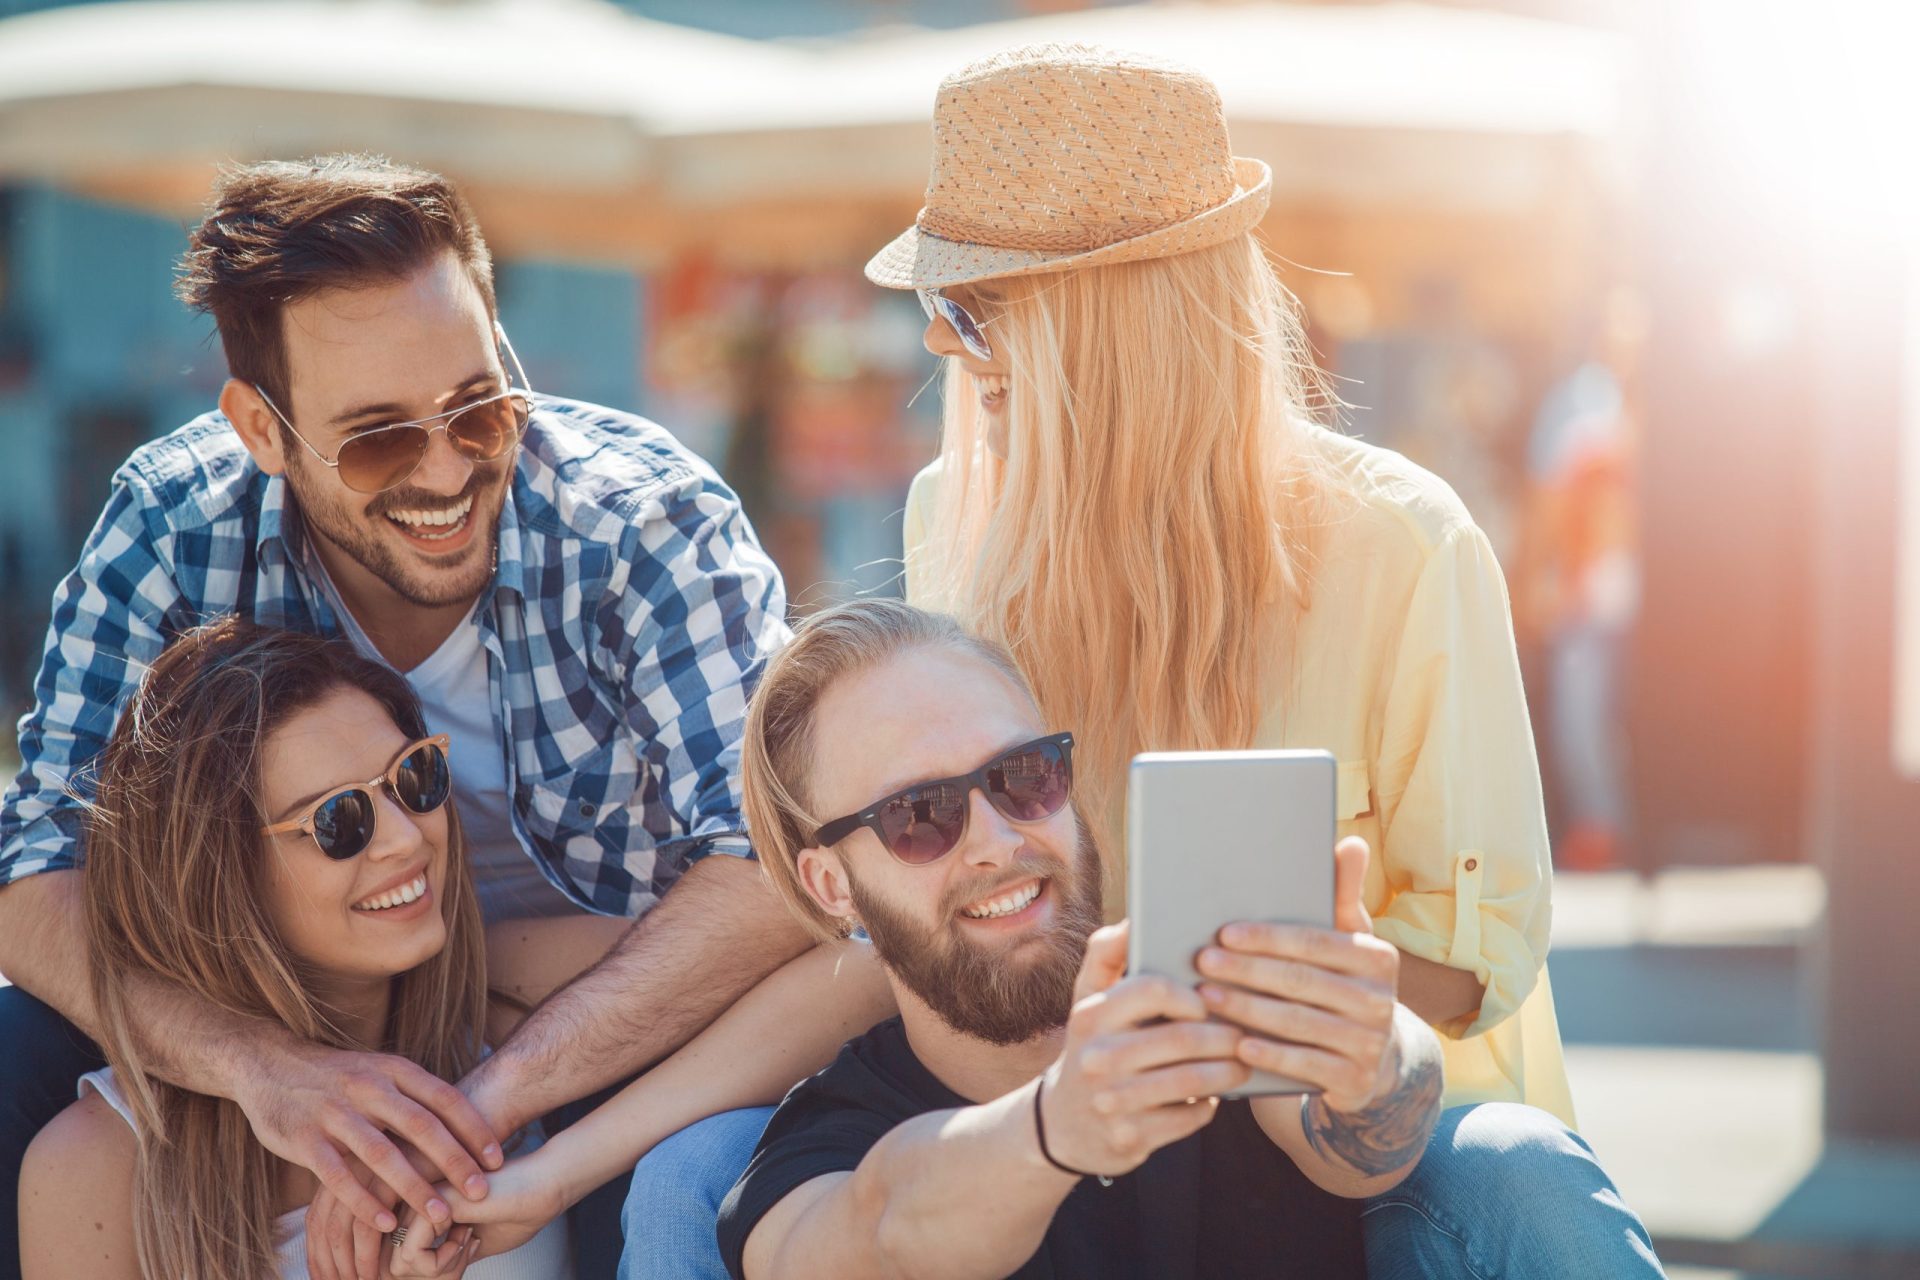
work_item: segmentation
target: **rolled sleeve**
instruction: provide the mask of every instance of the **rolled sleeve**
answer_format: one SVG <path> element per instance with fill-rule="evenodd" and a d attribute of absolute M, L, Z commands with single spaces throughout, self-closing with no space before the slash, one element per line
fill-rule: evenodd
<path fill-rule="evenodd" d="M 47 642 L 35 685 L 35 704 L 18 726 L 19 772 L 0 804 L 0 885 L 44 872 L 77 868 L 83 858 L 85 770 L 106 744 L 119 709 L 165 644 L 165 620 L 181 597 L 158 549 L 165 532 L 155 528 L 154 503 L 130 472 L 122 472 L 77 564 L 55 592 Z"/>
<path fill-rule="evenodd" d="M 1410 954 L 1473 973 L 1486 987 L 1479 1013 L 1438 1029 L 1459 1038 L 1480 1034 L 1512 1015 L 1533 989 L 1547 954 L 1550 922 L 1550 860 L 1536 755 L 1517 660 L 1505 585 L 1491 548 L 1480 529 L 1464 521 L 1451 528 L 1423 567 L 1410 599 L 1386 699 L 1378 767 L 1383 862 L 1389 896 L 1375 923 L 1376 934 Z"/>
<path fill-rule="evenodd" d="M 615 657 L 635 752 L 650 776 L 635 793 L 656 798 L 647 808 L 657 887 L 694 862 L 712 854 L 751 857 L 738 778 L 747 700 L 772 653 L 787 640 L 784 591 L 777 568 L 761 548 L 735 496 L 713 477 L 694 475 L 651 500 L 631 524 L 624 552 L 632 569 L 606 628 L 622 639 Z"/>

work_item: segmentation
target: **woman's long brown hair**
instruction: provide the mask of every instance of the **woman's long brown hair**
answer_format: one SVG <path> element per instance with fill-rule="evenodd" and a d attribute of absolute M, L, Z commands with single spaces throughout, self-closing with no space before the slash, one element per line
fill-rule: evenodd
<path fill-rule="evenodd" d="M 266 905 L 261 770 L 265 741 L 278 726 L 342 687 L 371 695 L 408 737 L 426 736 L 421 711 L 404 678 L 339 641 L 273 630 L 230 618 L 181 634 L 153 665 L 92 771 L 84 881 L 91 982 L 106 1055 L 136 1118 L 135 1230 L 141 1274 L 160 1280 L 256 1280 L 275 1275 L 276 1160 L 259 1144 L 237 1103 L 184 1090 L 157 1078 L 133 1025 L 134 978 L 147 975 L 174 984 L 230 1012 L 280 1023 L 303 1038 L 336 1048 L 397 1053 L 452 1081 L 478 1061 L 486 998 L 483 940 L 478 904 L 451 809 L 443 909 L 449 941 L 438 955 L 393 979 L 393 999 L 381 1044 L 361 1044 L 330 1020 L 273 923 Z"/>

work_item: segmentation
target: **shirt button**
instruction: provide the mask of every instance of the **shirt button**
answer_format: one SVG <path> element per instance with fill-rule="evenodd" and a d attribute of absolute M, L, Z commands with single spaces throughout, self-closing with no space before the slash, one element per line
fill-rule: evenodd
<path fill-rule="evenodd" d="M 592 818 L 596 812 L 596 807 L 592 802 L 581 801 L 578 807 L 580 815 L 585 818 Z"/>
<path fill-rule="evenodd" d="M 1476 870 L 1478 866 L 1478 862 L 1477 858 L 1468 858 L 1464 864 L 1465 870 L 1470 871 Z M 583 806 L 585 809 L 587 806 Z"/>

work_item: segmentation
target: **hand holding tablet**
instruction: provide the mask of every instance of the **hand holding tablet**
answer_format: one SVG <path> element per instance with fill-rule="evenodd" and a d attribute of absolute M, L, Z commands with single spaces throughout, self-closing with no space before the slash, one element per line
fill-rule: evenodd
<path fill-rule="evenodd" d="M 1365 1104 L 1388 1076 L 1399 953 L 1373 936 L 1361 899 L 1367 856 L 1365 842 L 1349 839 L 1335 855 L 1335 760 L 1320 751 L 1152 753 L 1134 758 L 1129 787 L 1130 968 L 1133 975 L 1156 974 L 1197 985 L 1211 1017 L 1248 1031 L 1237 1053 L 1255 1072 L 1236 1096 L 1326 1091 L 1337 1110 Z"/>

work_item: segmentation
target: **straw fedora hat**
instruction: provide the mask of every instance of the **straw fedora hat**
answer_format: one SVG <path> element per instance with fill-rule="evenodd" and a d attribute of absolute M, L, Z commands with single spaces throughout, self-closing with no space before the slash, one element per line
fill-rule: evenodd
<path fill-rule="evenodd" d="M 923 208 L 912 226 L 873 257 L 865 269 L 871 282 L 890 288 L 922 288 L 1173 255 L 1221 243 L 1256 226 L 1271 195 L 1271 171 L 1259 160 L 1232 156 L 1220 96 L 1211 81 L 1195 71 L 1151 58 L 1083 45 L 1042 44 L 1006 51 L 950 75 L 939 87 L 933 118 L 933 164 Z"/>

